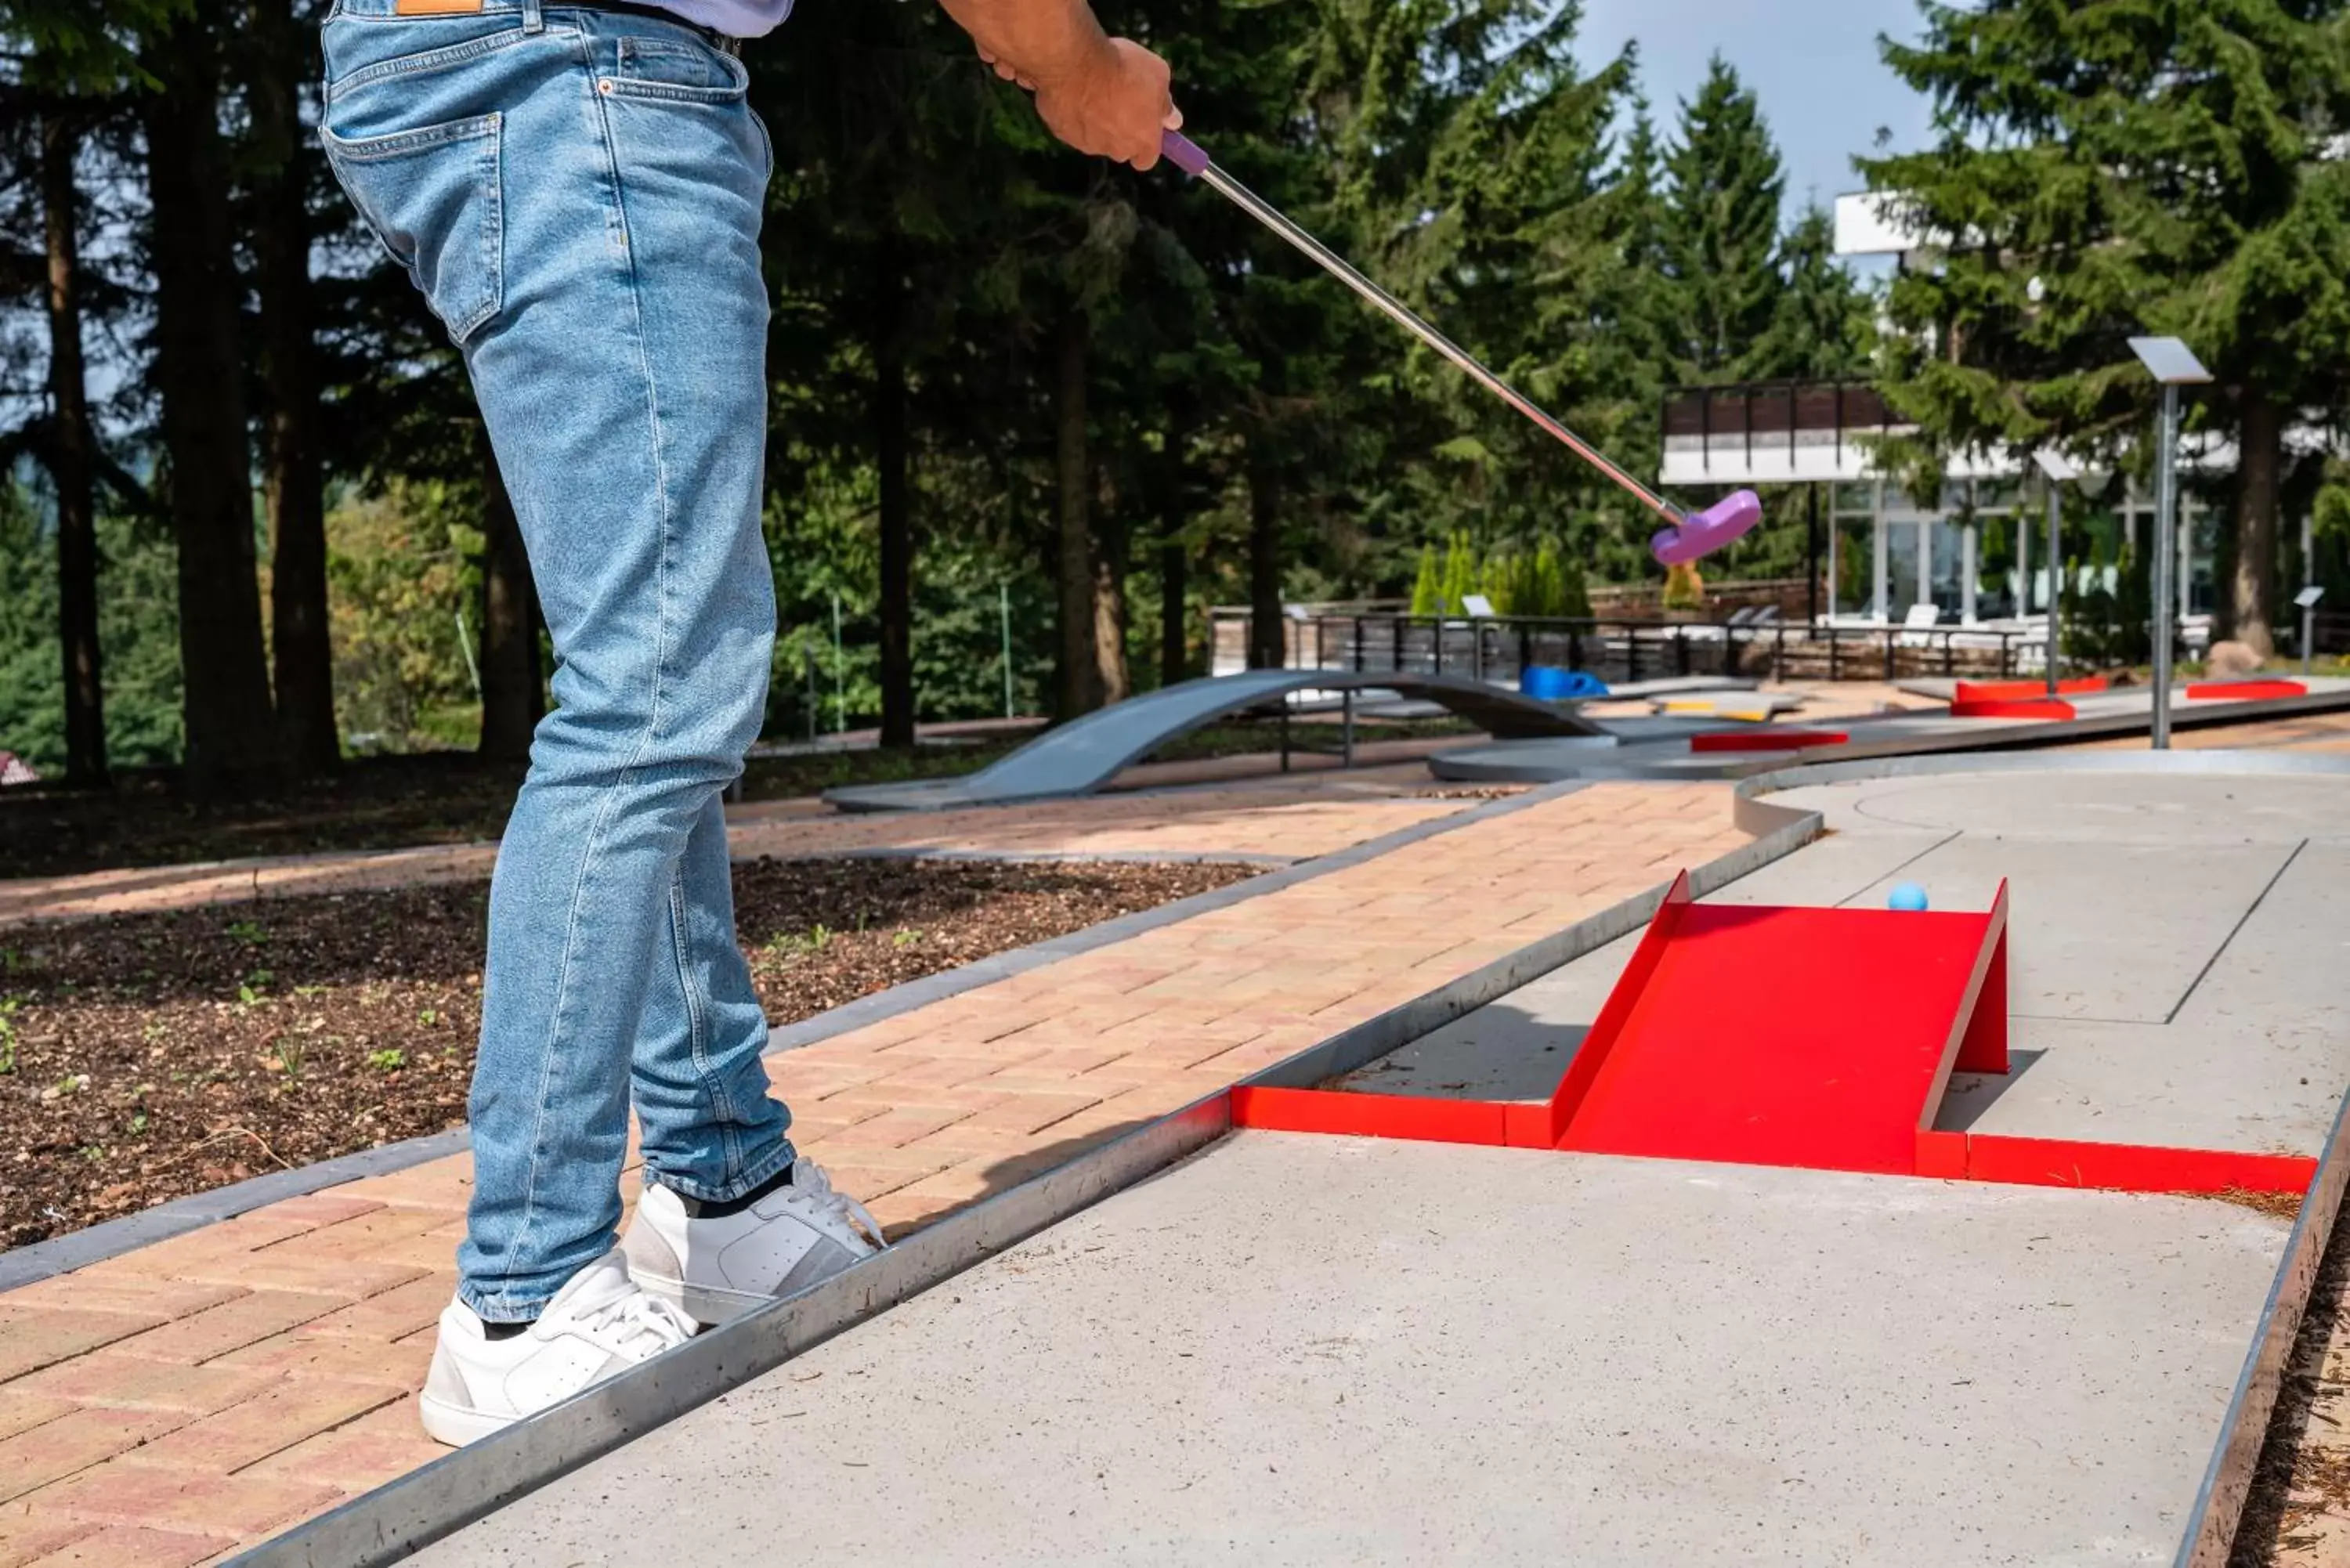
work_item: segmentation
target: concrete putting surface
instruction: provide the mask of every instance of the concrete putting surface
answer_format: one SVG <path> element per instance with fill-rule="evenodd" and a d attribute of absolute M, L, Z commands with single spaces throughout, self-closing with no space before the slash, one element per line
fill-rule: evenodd
<path fill-rule="evenodd" d="M 2173 1560 L 2284 1256 L 2288 1221 L 2223 1200 L 1243 1132 L 815 1350 L 429 1549 L 427 1563 L 618 1563 L 775 1551 L 845 1563 L 2074 1563 Z M 2013 1072 L 1953 1078 L 1939 1126 L 2060 1138 L 2319 1154 L 2350 1078 L 2350 777 L 1987 772 L 1815 785 L 1773 798 L 1823 813 L 1830 835 L 1716 895 L 1735 903 L 1879 906 L 1897 882 L 1921 882 L 1941 909 L 1982 908 L 2010 880 Z M 1354 1075 L 1348 1087 L 1479 1097 L 1546 1097 L 1630 954 L 1628 937 L 1554 971 Z"/>
<path fill-rule="evenodd" d="M 772 1552 L 831 1563 L 2043 1563 L 2168 1559 L 2287 1231 L 2284 1222 L 2220 1202 L 1244 1132 L 446 1540 L 419 1560 L 437 1566 L 723 1561 Z"/>

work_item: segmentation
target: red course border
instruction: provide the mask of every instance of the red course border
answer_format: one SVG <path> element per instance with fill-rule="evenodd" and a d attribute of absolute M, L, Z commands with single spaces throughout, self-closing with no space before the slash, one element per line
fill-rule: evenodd
<path fill-rule="evenodd" d="M 2308 690 L 2303 683 L 2291 680 L 2271 679 L 2190 683 L 2187 688 L 2186 696 L 2192 701 L 2267 701 L 2307 695 Z"/>
<path fill-rule="evenodd" d="M 1548 1102 L 1497 1102 L 1242 1085 L 1230 1092 L 1232 1125 L 1250 1128 L 2142 1192 L 2305 1192 L 2318 1162 L 2302 1156 L 2027 1138 L 1936 1130 L 1932 1126 L 1951 1071 L 2002 1075 L 2008 1070 L 2008 898 L 2003 883 L 1987 912 L 1928 912 L 1693 904 L 1686 871 L 1677 877 Z"/>
<path fill-rule="evenodd" d="M 1845 743 L 1850 739 L 1848 732 L 1759 727 L 1752 730 L 1700 732 L 1689 737 L 1691 753 L 1725 753 L 1791 751 Z"/>

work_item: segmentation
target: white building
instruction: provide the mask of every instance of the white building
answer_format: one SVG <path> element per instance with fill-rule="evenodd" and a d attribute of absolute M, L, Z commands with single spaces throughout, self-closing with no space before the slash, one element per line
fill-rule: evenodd
<path fill-rule="evenodd" d="M 1666 487 L 1700 490 L 1755 485 L 1816 485 L 1817 558 L 1823 582 L 1821 612 L 1841 621 L 1887 624 L 1913 620 L 1912 607 L 1932 605 L 1944 623 L 1996 622 L 2044 613 L 2048 600 L 2044 490 L 2026 462 L 2008 455 L 1971 454 L 1951 463 L 1943 494 L 1929 502 L 1909 495 L 1874 470 L 1869 439 L 1900 431 L 1878 395 L 1864 382 L 1770 382 L 1683 389 L 1666 400 L 1661 481 Z M 2152 497 L 2125 476 L 2091 473 L 2078 486 L 2092 500 L 2085 518 L 2077 494 L 2068 504 L 2064 541 L 2083 571 L 2110 587 L 2125 544 L 2141 552 L 2152 535 Z M 2180 615 L 2207 615 L 2214 604 L 2213 552 L 2217 517 L 2182 485 L 2179 584 Z M 2233 467 L 2233 450 L 2213 442 L 2181 452 L 2184 468 L 2224 472 Z"/>

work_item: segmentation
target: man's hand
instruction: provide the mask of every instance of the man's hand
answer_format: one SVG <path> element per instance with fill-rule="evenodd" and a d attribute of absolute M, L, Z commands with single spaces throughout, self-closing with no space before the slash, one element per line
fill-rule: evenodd
<path fill-rule="evenodd" d="M 1159 160 L 1161 130 L 1180 128 L 1182 120 L 1170 96 L 1170 68 L 1156 54 L 1125 38 L 1105 39 L 1103 50 L 1076 70 L 1058 78 L 1022 82 L 1035 93 L 1036 109 L 1049 130 L 1066 144 L 1082 152 L 1123 161 L 1146 171 Z M 990 61 L 1004 75 L 1003 62 Z"/>
<path fill-rule="evenodd" d="M 1179 128 L 1182 120 L 1169 94 L 1170 67 L 1154 53 L 1128 40 L 1106 36 L 1083 0 L 942 0 L 947 11 L 972 34 L 981 56 L 998 74 L 1034 93 L 1040 116 L 1058 138 L 1082 153 L 1109 157 L 1147 171 L 1159 160 L 1161 130 Z"/>

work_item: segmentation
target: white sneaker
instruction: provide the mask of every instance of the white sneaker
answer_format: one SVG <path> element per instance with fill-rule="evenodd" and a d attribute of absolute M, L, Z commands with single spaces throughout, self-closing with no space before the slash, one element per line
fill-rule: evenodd
<path fill-rule="evenodd" d="M 825 1171 L 812 1159 L 800 1158 L 792 1168 L 791 1179 L 744 1210 L 721 1217 L 690 1217 L 681 1196 L 658 1183 L 646 1187 L 621 1244 L 637 1283 L 705 1325 L 725 1323 L 773 1299 L 795 1293 L 875 1253 L 882 1242 L 881 1228 L 860 1204 L 834 1189 Z"/>
<path fill-rule="evenodd" d="M 621 1251 L 616 1248 L 570 1279 L 525 1332 L 501 1340 L 488 1339 L 480 1317 L 460 1299 L 442 1313 L 436 1350 L 419 1404 L 422 1424 L 431 1438 L 455 1447 L 474 1441 L 691 1338 L 696 1326 L 670 1303 L 649 1294 L 631 1281 Z"/>

